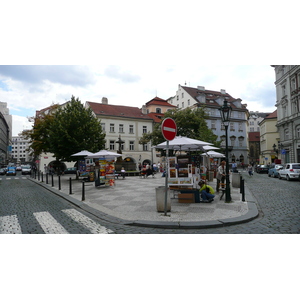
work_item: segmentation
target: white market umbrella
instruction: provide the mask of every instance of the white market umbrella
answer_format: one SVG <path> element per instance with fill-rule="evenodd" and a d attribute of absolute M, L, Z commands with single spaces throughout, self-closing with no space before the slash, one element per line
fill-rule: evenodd
<path fill-rule="evenodd" d="M 203 150 L 203 146 L 211 145 L 213 144 L 209 143 L 199 140 L 193 139 L 186 137 L 177 136 L 171 141 L 169 141 L 169 149 L 178 150 L 194 150 L 198 149 Z M 165 149 L 167 146 L 167 142 L 164 142 L 160 144 L 155 146 L 155 148 L 160 148 Z"/>
<path fill-rule="evenodd" d="M 81 151 L 70 156 L 86 156 L 94 154 L 93 153 L 86 150 L 82 150 L 84 151 Z"/>
<path fill-rule="evenodd" d="M 214 146 L 206 145 L 208 146 L 203 146 L 203 149 L 206 151 L 212 150 L 216 150 L 221 149 Z"/>
<path fill-rule="evenodd" d="M 122 155 L 117 153 L 105 150 L 100 150 L 100 151 L 87 156 L 87 158 L 102 158 L 100 157 L 107 158 L 113 158 L 122 156 Z"/>
<path fill-rule="evenodd" d="M 207 152 L 202 154 L 202 156 L 207 156 L 211 157 L 220 158 L 225 157 L 225 155 L 218 152 L 213 151 L 209 151 Z"/>

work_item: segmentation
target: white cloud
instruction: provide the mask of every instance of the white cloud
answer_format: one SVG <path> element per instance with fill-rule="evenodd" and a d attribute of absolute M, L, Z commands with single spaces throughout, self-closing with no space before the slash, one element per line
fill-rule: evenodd
<path fill-rule="evenodd" d="M 33 128 L 32 127 L 32 123 L 28 121 L 29 120 L 25 117 L 20 116 L 16 115 L 12 115 L 12 123 L 13 121 L 12 130 L 12 136 L 16 136 L 24 130 Z"/>

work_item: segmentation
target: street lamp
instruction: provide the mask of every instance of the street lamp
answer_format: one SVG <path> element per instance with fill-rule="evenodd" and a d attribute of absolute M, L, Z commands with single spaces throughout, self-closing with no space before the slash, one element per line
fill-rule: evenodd
<path fill-rule="evenodd" d="M 230 122 L 230 118 L 232 109 L 227 103 L 229 103 L 225 99 L 223 105 L 220 109 L 219 107 L 222 122 L 225 128 L 225 134 L 226 132 L 225 141 L 225 145 L 226 167 L 226 173 L 225 177 L 226 179 L 225 198 L 225 202 L 231 202 L 230 184 L 229 175 L 229 169 L 228 150 L 228 127 Z"/>

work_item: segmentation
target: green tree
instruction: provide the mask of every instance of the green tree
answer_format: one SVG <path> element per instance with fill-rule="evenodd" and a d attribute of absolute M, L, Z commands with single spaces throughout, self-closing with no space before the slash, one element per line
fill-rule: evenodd
<path fill-rule="evenodd" d="M 44 152 L 54 153 L 53 154 L 56 160 L 68 161 L 75 160 L 71 155 L 82 150 L 87 150 L 91 152 L 97 152 L 105 147 L 105 133 L 102 132 L 102 128 L 99 120 L 94 116 L 91 108 L 85 109 L 83 105 L 79 100 L 72 96 L 70 101 L 63 107 L 56 105 L 51 106 L 47 113 L 43 113 L 35 118 L 32 130 L 23 131 L 22 136 L 23 136 L 30 140 L 30 147 L 35 157 Z"/>
<path fill-rule="evenodd" d="M 204 107 L 200 107 L 195 109 L 188 108 L 184 109 L 176 109 L 166 112 L 163 119 L 170 117 L 176 122 L 177 128 L 177 136 L 184 136 L 195 139 L 200 140 L 214 144 L 215 146 L 219 146 L 221 142 L 217 142 L 217 135 L 214 134 L 212 130 L 208 128 L 206 121 L 208 119 L 208 115 Z M 165 141 L 161 132 L 161 126 L 162 120 L 159 124 L 155 124 L 154 129 L 152 133 L 144 133 L 139 142 L 140 144 L 144 144 L 151 141 L 152 145 L 156 145 Z"/>
<path fill-rule="evenodd" d="M 105 133 L 103 133 L 101 125 L 99 121 L 94 115 L 90 108 L 85 109 L 83 104 L 79 100 L 72 96 L 70 101 L 64 107 L 60 107 L 54 114 L 54 118 L 50 126 L 49 152 L 53 153 L 57 160 L 70 161 L 74 159 L 71 155 L 82 150 L 87 150 L 91 152 L 97 152 L 105 147 Z"/>

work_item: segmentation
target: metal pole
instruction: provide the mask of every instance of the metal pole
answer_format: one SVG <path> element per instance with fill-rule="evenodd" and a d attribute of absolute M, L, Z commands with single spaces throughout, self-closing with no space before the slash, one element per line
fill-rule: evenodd
<path fill-rule="evenodd" d="M 48 184 L 48 173 L 46 173 L 46 184 Z"/>
<path fill-rule="evenodd" d="M 51 177 L 52 187 L 54 187 L 54 183 L 53 174 L 51 174 Z"/>
<path fill-rule="evenodd" d="M 83 180 L 82 185 L 82 201 L 86 200 L 85 199 L 85 183 Z"/>
<path fill-rule="evenodd" d="M 167 216 L 167 204 L 168 188 L 168 164 L 169 148 L 169 142 L 167 139 L 166 150 L 166 155 L 165 172 L 165 196 L 164 211 L 164 215 Z"/>
<path fill-rule="evenodd" d="M 69 181 L 69 194 L 72 194 L 72 180 L 70 176 Z"/>
<path fill-rule="evenodd" d="M 228 126 L 229 125 L 225 126 L 226 140 L 226 150 L 225 154 L 226 158 L 226 174 L 225 178 L 226 178 L 225 196 L 225 202 L 229 203 L 230 202 L 231 202 L 230 184 L 229 173 L 229 167 L 228 150 Z"/>
<path fill-rule="evenodd" d="M 59 174 L 58 178 L 59 190 L 61 190 L 61 176 Z"/>

